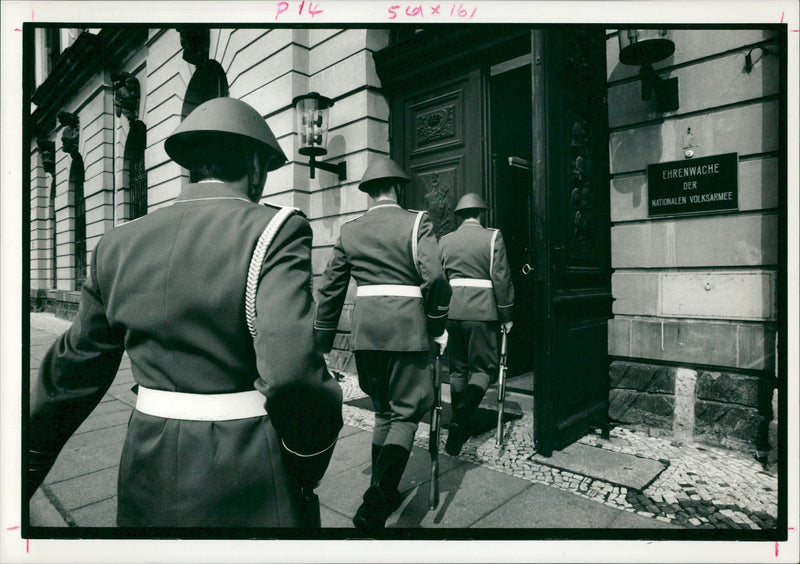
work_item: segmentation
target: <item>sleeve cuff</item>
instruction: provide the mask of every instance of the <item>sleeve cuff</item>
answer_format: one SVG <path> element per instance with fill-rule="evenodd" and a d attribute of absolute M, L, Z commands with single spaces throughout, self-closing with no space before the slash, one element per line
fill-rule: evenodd
<path fill-rule="evenodd" d="M 305 454 L 295 451 L 288 447 L 283 439 L 280 440 L 285 450 L 294 455 L 303 458 L 310 458 L 318 456 L 333 448 L 337 442 L 338 438 L 337 436 L 330 445 L 323 449 L 315 453 Z"/>

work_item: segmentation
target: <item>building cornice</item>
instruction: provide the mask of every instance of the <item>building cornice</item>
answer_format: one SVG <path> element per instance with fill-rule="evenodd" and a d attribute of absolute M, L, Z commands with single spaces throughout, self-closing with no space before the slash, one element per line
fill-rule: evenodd
<path fill-rule="evenodd" d="M 85 31 L 80 34 L 74 43 L 62 53 L 53 69 L 42 84 L 33 92 L 31 100 L 37 106 L 32 115 L 31 127 L 34 136 L 47 136 L 55 126 L 57 113 L 64 110 L 65 103 L 97 73 L 107 70 L 119 70 L 131 51 L 147 40 L 147 28 L 141 27 L 126 28 L 120 27 L 111 27 L 102 29 L 97 35 Z"/>
<path fill-rule="evenodd" d="M 427 29 L 373 53 L 377 73 L 381 81 L 382 88 L 386 91 L 401 90 L 429 77 L 433 78 L 441 76 L 443 70 L 454 65 L 474 65 L 483 62 L 484 57 L 496 56 L 504 49 L 514 52 L 515 49 L 529 47 L 530 37 L 530 29 L 519 28 L 510 33 L 494 26 L 464 26 L 454 25 Z M 432 58 L 431 53 L 437 54 Z"/>

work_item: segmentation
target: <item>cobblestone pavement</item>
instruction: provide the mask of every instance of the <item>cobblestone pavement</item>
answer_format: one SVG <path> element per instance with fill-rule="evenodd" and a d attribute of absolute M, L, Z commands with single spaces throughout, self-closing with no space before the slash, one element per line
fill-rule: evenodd
<path fill-rule="evenodd" d="M 535 452 L 532 434 L 534 413 L 526 412 L 521 418 L 506 424 L 505 439 L 503 448 L 495 447 L 495 430 L 468 440 L 458 458 L 533 482 L 549 485 L 612 507 L 691 529 L 772 529 L 776 526 L 778 493 L 776 473 L 765 471 L 760 463 L 745 453 L 695 444 L 676 444 L 665 438 L 651 437 L 641 432 L 618 427 L 611 430 L 610 440 L 604 440 L 597 434 L 588 435 L 579 440 L 586 445 L 659 461 L 668 466 L 642 491 L 537 463 L 530 459 Z M 344 409 L 344 423 L 367 430 L 372 428 L 373 412 L 345 404 Z M 341 381 L 345 402 L 364 397 L 355 375 L 344 374 Z M 416 445 L 427 449 L 430 427 L 422 422 L 415 438 Z M 443 451 L 447 433 L 443 433 L 439 450 Z"/>

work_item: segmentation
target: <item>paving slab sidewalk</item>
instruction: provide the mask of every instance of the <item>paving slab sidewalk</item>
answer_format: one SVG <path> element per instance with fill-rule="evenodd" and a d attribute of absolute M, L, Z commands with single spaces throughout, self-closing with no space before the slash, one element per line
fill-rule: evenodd
<path fill-rule="evenodd" d="M 685 521 L 664 511 L 645 511 L 659 503 L 669 505 L 670 499 L 654 500 L 639 487 L 625 487 L 604 481 L 604 474 L 615 465 L 626 465 L 633 451 L 626 453 L 618 445 L 628 445 L 637 438 L 630 433 L 600 454 L 604 442 L 592 437 L 561 457 L 573 459 L 570 463 L 550 458 L 544 464 L 572 464 L 572 471 L 541 465 L 526 451 L 528 438 L 523 429 L 531 422 L 524 417 L 508 430 L 508 451 L 487 456 L 487 437 L 472 438 L 459 458 L 440 453 L 440 503 L 433 511 L 428 508 L 430 465 L 426 444 L 428 428 L 422 424 L 400 488 L 405 501 L 386 523 L 390 529 L 477 529 L 596 528 L 649 529 L 693 527 L 690 513 Z M 126 356 L 115 381 L 101 403 L 69 441 L 30 506 L 31 524 L 35 526 L 66 527 L 115 527 L 116 474 L 128 417 L 135 401 L 130 364 Z M 370 481 L 371 412 L 346 406 L 344 427 L 327 473 L 319 489 L 323 527 L 352 528 L 351 520 Z M 31 371 L 35 371 L 48 346 L 70 323 L 46 314 L 31 315 Z M 707 519 L 696 523 L 726 528 L 733 517 L 727 521 Z M 651 506 L 631 506 L 631 496 L 642 496 Z M 765 529 L 770 526 L 771 511 L 760 511 Z M 343 382 L 346 396 L 353 393 L 352 378 Z M 549 480 L 552 475 L 563 477 L 572 487 Z M 653 456 L 651 471 L 657 474 L 662 468 Z M 504 463 L 506 455 L 517 456 L 511 465 Z M 713 491 L 706 496 L 724 497 L 725 492 Z M 738 458 L 734 458 L 746 472 L 752 470 Z M 605 461 L 593 466 L 592 459 Z M 586 475 L 575 472 L 582 467 Z M 715 459 L 713 464 L 728 462 Z M 711 453 L 723 456 L 717 449 Z"/>

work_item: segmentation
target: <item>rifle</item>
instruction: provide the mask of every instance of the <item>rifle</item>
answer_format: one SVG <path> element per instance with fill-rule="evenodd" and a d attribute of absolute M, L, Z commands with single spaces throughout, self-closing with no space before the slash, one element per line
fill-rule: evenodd
<path fill-rule="evenodd" d="M 439 500 L 438 476 L 439 472 L 439 464 L 438 455 L 442 406 L 440 366 L 440 361 L 441 355 L 437 352 L 434 362 L 433 380 L 434 396 L 434 403 L 431 413 L 431 418 L 429 444 L 429 450 L 431 461 L 431 475 L 429 495 L 429 505 L 430 509 L 434 509 L 438 506 Z"/>
<path fill-rule="evenodd" d="M 498 417 L 496 437 L 496 446 L 501 446 L 503 441 L 503 421 L 507 363 L 507 334 L 504 328 L 501 327 L 502 334 L 499 367 L 498 390 Z"/>

